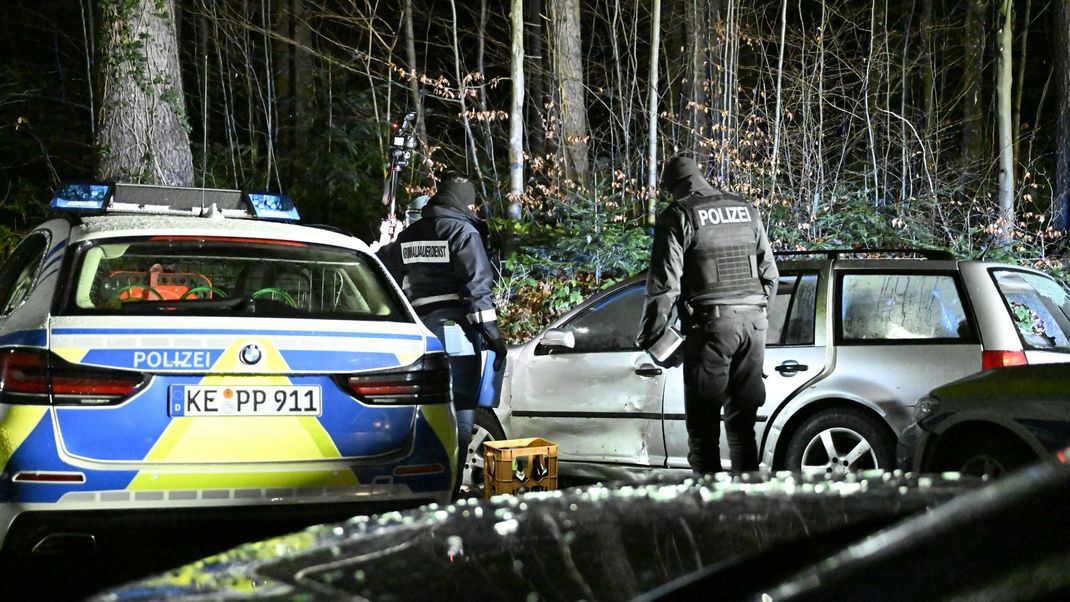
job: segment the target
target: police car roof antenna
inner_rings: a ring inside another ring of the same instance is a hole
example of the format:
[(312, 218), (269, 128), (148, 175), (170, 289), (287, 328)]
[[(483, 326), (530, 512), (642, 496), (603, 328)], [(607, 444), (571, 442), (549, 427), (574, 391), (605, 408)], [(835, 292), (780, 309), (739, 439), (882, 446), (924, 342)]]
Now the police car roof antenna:
[(417, 145), (417, 138), (415, 132), (414, 125), (416, 114), (408, 111), (400, 123), (395, 122), (390, 125), (392, 129), (389, 149), (388, 174), (388, 180), (384, 189), (382, 202), (389, 207), (388, 217), (380, 225), (380, 244), (392, 242), (400, 231), (401, 222), (397, 218), (396, 193), (400, 169), (407, 166)]

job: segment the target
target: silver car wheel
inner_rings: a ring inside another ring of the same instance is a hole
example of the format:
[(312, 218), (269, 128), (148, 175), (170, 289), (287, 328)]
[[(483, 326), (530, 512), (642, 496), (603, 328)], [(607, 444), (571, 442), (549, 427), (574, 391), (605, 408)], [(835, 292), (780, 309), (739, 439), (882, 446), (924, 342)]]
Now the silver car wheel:
[(842, 476), (852, 471), (879, 467), (877, 456), (869, 441), (857, 432), (849, 428), (835, 427), (820, 431), (806, 446), (803, 452), (801, 470), (805, 474), (815, 476)]
[(464, 460), (462, 480), (462, 485), (467, 487), (471, 490), (482, 488), (483, 482), (484, 459), (482, 453), (482, 446), (485, 441), (494, 439), (491, 433), (479, 424), (474, 424), (473, 433)]

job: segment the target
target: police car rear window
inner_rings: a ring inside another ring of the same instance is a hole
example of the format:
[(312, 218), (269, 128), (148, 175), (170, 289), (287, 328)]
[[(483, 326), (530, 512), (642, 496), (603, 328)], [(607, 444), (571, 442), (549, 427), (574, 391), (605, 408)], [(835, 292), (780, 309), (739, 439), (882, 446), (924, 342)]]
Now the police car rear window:
[(298, 242), (223, 237), (157, 236), (142, 238), (89, 242), (78, 249), (64, 313), (89, 313), (231, 315), (250, 315), (262, 317), (412, 321), (385, 275), (369, 256), (350, 249)]

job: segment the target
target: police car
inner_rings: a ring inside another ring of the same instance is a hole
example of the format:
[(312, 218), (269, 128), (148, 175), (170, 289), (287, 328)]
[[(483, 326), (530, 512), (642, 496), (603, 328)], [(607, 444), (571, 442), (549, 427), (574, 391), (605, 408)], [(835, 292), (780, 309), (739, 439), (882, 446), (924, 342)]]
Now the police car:
[(417, 318), (399, 290), (362, 241), (340, 233), (296, 224), (297, 213), (288, 197), (231, 191), (124, 185), (77, 184), (60, 187), (51, 205), (65, 214), (36, 228), (19, 244), (0, 271), (0, 541), (5, 552), (41, 552), (96, 545), (102, 523), (138, 511), (171, 516), (206, 509), (244, 513), (282, 508), (298, 513), (325, 507), (396, 507), (449, 500), (456, 466), (456, 423), (450, 402), (448, 365), (440, 342)]

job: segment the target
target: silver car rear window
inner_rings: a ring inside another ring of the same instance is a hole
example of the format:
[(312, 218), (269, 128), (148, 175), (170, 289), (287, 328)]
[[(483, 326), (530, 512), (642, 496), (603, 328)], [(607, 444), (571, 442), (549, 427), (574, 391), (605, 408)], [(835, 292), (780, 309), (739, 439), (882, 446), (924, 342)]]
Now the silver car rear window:
[(1025, 349), (1049, 349), (1070, 350), (1070, 299), (1065, 288), (1053, 278), (1030, 272), (1009, 269), (992, 271), (996, 284), (1006, 303)]
[(939, 339), (954, 341), (972, 336), (954, 276), (941, 274), (892, 274), (851, 274), (843, 277), (842, 292), (841, 335), (844, 341), (928, 340)]
[(142, 238), (112, 239), (85, 243), (78, 249), (64, 313), (107, 313), (158, 314), (172, 312), (203, 315), (244, 314), (273, 317), (412, 321), (380, 267), (367, 255), (350, 249), (292, 241), (263, 240), (233, 237), (157, 236)]

